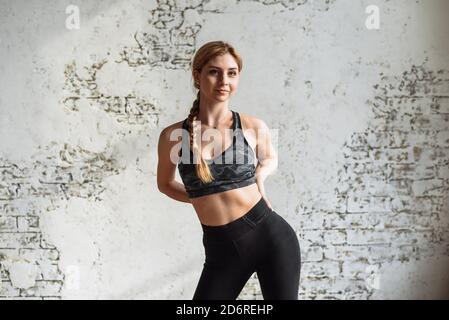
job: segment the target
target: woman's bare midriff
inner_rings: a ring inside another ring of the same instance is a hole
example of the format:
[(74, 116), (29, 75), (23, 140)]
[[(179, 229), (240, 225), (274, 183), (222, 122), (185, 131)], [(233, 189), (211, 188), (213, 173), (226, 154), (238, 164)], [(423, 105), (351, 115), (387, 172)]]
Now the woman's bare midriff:
[(201, 223), (210, 226), (217, 226), (226, 224), (239, 218), (249, 211), (262, 197), (262, 196), (256, 183), (248, 186), (222, 192), (190, 199)]

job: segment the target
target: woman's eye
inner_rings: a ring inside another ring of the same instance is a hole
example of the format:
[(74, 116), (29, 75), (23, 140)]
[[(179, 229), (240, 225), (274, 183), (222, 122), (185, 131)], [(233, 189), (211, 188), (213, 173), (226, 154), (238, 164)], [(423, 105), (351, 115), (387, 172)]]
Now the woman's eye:
[[(217, 72), (217, 70), (210, 70), (210, 74), (216, 74)], [(229, 75), (234, 76), (238, 75), (237, 74), (236, 72), (230, 72)]]

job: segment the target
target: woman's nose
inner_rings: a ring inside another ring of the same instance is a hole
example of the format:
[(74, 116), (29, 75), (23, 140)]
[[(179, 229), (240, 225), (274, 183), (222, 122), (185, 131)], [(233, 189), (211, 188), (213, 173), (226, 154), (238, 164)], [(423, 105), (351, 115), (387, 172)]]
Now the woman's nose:
[(221, 75), (220, 81), (225, 84), (229, 83), (228, 82), (228, 77), (224, 75), (222, 77)]

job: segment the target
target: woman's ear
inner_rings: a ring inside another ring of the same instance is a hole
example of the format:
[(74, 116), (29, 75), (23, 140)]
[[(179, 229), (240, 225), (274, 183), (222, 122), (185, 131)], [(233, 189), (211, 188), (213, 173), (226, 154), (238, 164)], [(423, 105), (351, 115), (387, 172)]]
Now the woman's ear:
[(199, 83), (200, 73), (196, 70), (193, 72), (194, 82), (199, 85)]

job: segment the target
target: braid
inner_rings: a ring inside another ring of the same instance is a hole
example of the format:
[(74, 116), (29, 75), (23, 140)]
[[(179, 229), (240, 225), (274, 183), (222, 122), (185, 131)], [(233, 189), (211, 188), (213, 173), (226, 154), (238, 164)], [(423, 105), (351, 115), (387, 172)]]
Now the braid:
[(193, 125), (195, 120), (196, 120), (199, 113), (199, 110), (200, 92), (198, 92), (197, 97), (197, 99), (193, 102), (193, 106), (190, 110), (188, 117), (188, 122), (190, 138), (190, 147), (192, 151), (194, 147), (198, 148), (198, 147), (196, 143), (195, 134), (195, 133), (193, 129)]
[(190, 110), (188, 117), (188, 126), (190, 137), (190, 148), (196, 157), (196, 172), (198, 176), (203, 183), (208, 183), (214, 180), (209, 168), (208, 164), (203, 160), (201, 153), (197, 144), (196, 130), (193, 126), (198, 116), (200, 109), (200, 90), (197, 94), (197, 99), (193, 102), (193, 106)]

